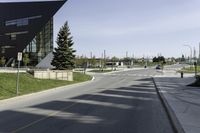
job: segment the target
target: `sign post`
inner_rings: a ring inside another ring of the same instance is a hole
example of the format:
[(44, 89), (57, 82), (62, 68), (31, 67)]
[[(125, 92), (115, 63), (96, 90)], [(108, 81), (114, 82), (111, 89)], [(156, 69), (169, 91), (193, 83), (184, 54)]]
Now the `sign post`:
[(22, 52), (18, 52), (18, 54), (17, 58), (18, 62), (17, 75), (16, 88), (16, 93), (18, 96), (19, 92), (19, 71), (20, 65), (20, 61), (22, 61)]

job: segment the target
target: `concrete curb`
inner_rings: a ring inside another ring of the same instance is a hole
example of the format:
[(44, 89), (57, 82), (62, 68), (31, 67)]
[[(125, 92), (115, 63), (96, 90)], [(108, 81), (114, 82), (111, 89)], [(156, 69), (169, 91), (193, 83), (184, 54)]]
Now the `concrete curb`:
[(157, 92), (162, 104), (163, 104), (163, 105), (168, 117), (173, 129), (175, 132), (176, 133), (185, 133), (185, 132), (182, 126), (178, 120), (174, 112), (168, 103), (162, 92), (162, 90), (158, 87), (154, 78), (153, 76), (152, 79)]
[[(45, 90), (37, 92), (29, 93), (31, 94), (26, 94), (10, 98), (6, 99), (0, 100), (0, 104), (5, 103), (10, 101), (14, 101), (25, 98), (31, 96), (35, 95), (42, 94), (49, 92), (55, 91), (61, 89), (65, 89), (69, 88), (83, 85), (94, 81), (95, 79), (94, 75), (91, 80), (83, 82), (72, 84), (58, 87)], [(66, 87), (68, 88), (65, 88)]]

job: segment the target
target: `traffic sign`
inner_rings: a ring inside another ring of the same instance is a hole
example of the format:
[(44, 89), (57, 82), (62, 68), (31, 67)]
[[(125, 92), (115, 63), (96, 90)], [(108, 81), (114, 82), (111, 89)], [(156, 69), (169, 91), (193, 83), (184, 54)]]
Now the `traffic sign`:
[(20, 61), (22, 61), (22, 52), (18, 52), (17, 60)]

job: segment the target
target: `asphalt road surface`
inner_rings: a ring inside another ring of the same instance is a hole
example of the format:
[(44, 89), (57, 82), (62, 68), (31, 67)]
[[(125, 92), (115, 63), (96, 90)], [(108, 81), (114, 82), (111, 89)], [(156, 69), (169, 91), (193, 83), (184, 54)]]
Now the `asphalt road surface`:
[(0, 104), (0, 133), (16, 132), (23, 133), (172, 133), (174, 132), (156, 92), (151, 76), (161, 74), (161, 72), (154, 69), (144, 69), (142, 70), (135, 70), (110, 74), (102, 74), (96, 75), (96, 79), (94, 81), (80, 85), (76, 85), (71, 87), (67, 87), (49, 92), (39, 94), (4, 102)]

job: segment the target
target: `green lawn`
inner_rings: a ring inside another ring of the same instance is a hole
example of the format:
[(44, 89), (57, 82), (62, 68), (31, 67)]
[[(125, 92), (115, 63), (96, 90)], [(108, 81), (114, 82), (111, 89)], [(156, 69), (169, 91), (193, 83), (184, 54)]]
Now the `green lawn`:
[[(194, 67), (186, 67), (188, 68), (184, 68), (180, 70), (183, 71), (185, 73), (194, 73), (195, 69)], [(197, 66), (197, 72), (200, 72), (200, 66)], [(180, 72), (180, 71), (179, 70), (179, 72)]]
[[(80, 74), (82, 73), (76, 73), (75, 71), (74, 76), (74, 81), (68, 81), (54, 80), (50, 80), (34, 79), (32, 75), (25, 73), (20, 73), (20, 82), (19, 91), (20, 95), (31, 93), (53, 88), (66, 85), (82, 82), (86, 81), (91, 80), (92, 77), (88, 75)], [(16, 96), (16, 74), (0, 73), (0, 100)]]

